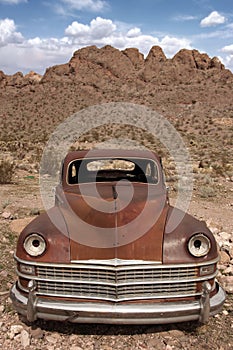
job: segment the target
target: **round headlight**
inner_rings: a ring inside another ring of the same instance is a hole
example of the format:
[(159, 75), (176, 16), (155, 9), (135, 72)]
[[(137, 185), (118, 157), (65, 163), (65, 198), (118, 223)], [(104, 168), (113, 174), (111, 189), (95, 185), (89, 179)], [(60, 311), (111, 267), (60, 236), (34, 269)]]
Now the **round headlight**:
[(191, 237), (188, 243), (188, 247), (190, 254), (196, 257), (202, 257), (208, 254), (209, 251), (211, 247), (211, 243), (208, 237), (205, 235), (201, 233), (199, 233)]
[(46, 248), (46, 243), (43, 237), (35, 232), (27, 237), (26, 238), (24, 242), (24, 248), (27, 253), (32, 256), (38, 256), (43, 254)]

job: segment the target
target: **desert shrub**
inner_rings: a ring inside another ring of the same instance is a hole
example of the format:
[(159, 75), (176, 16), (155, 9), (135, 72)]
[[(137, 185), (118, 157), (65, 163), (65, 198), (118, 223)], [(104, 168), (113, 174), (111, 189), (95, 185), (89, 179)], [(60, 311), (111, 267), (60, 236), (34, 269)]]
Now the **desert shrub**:
[(15, 172), (15, 165), (13, 161), (9, 160), (0, 160), (0, 184), (4, 184), (11, 183)]
[(214, 187), (210, 186), (203, 185), (199, 187), (199, 191), (200, 197), (205, 198), (215, 197), (216, 195), (216, 189)]

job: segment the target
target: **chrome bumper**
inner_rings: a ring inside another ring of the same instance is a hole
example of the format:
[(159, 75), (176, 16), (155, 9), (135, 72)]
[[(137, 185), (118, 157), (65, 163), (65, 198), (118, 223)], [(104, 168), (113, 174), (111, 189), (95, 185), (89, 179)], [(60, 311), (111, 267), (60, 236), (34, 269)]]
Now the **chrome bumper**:
[(221, 309), (225, 300), (225, 294), (222, 288), (216, 282), (217, 293), (211, 299), (209, 296), (208, 288), (203, 288), (203, 293), (200, 300), (192, 301), (185, 301), (154, 303), (118, 304), (87, 302), (78, 303), (74, 301), (67, 301), (46, 299), (36, 296), (32, 288), (27, 299), (18, 289), (16, 283), (11, 290), (11, 299), (16, 310), (21, 314), (27, 317), (30, 322), (32, 322), (39, 318), (49, 320), (66, 321), (80, 323), (93, 323), (116, 324), (162, 324), (189, 321), (194, 321), (207, 322), (209, 317), (219, 312)]

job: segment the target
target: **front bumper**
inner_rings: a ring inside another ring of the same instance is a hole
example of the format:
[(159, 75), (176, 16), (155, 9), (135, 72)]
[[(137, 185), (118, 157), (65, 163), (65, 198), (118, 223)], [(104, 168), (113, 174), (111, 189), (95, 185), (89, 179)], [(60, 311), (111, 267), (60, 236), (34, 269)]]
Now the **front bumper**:
[(203, 290), (203, 294), (199, 300), (193, 301), (185, 301), (153, 303), (147, 303), (139, 302), (136, 304), (117, 304), (89, 302), (81, 302), (45, 299), (38, 296), (31, 290), (27, 299), (17, 288), (17, 283), (11, 288), (11, 299), (16, 310), (21, 314), (27, 317), (28, 320), (32, 322), (39, 318), (49, 320), (66, 321), (80, 323), (126, 324), (161, 324), (191, 321), (207, 322), (209, 317), (218, 313), (221, 309), (225, 300), (225, 294), (222, 288), (216, 283), (217, 292), (211, 299), (207, 290)]

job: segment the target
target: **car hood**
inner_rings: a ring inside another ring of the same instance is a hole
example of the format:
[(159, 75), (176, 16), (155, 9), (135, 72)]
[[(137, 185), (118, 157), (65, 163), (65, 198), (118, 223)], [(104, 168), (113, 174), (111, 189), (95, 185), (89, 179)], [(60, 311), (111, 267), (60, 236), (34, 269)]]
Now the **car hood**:
[(148, 260), (162, 262), (162, 250), (164, 230), (168, 208), (166, 191), (158, 185), (153, 185), (138, 183), (131, 183), (127, 181), (120, 181), (120, 182), (84, 184), (74, 186), (57, 192), (57, 203), (65, 220), (70, 240), (70, 244), (71, 260), (106, 259), (121, 259)]

